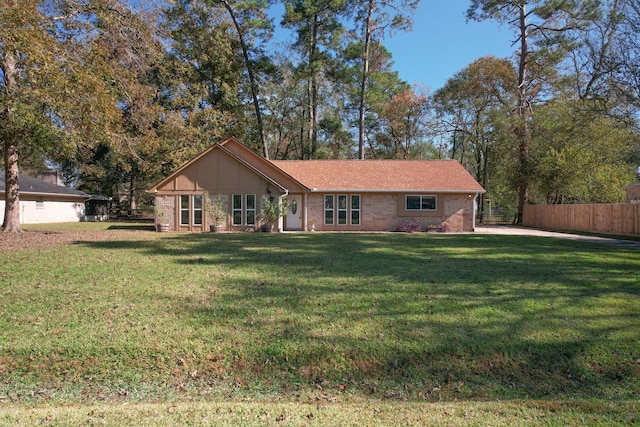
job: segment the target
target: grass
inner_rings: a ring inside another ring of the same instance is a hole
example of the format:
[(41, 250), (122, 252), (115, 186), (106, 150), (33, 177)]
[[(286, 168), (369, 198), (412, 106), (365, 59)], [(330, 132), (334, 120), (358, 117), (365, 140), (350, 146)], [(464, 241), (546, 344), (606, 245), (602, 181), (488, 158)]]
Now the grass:
[(466, 425), (597, 424), (626, 425), (640, 422), (638, 403), (640, 383), (640, 250), (548, 238), (514, 236), (394, 234), (196, 234), (139, 232), (108, 237), (126, 224), (82, 225), (89, 231), (104, 227), (105, 240), (22, 249), (4, 253), (0, 271), (0, 424), (29, 423), (37, 419), (62, 424), (122, 424), (134, 420), (167, 425), (187, 422), (206, 425), (215, 417), (217, 425), (416, 425), (421, 423)]
[[(291, 402), (201, 401), (193, 402), (149, 403), (125, 404), (51, 405), (0, 407), (0, 423), (4, 425), (139, 425), (158, 426), (193, 425), (229, 427), (244, 426), (414, 426), (437, 425), (473, 426), (522, 426), (543, 425), (564, 426), (603, 425), (624, 426), (637, 424), (637, 409), (633, 403), (570, 402), (566, 403), (533, 401), (503, 402), (450, 402), (436, 403), (414, 402), (396, 402), (367, 400), (347, 403), (315, 404)], [(635, 418), (619, 416), (620, 412), (635, 414)]]

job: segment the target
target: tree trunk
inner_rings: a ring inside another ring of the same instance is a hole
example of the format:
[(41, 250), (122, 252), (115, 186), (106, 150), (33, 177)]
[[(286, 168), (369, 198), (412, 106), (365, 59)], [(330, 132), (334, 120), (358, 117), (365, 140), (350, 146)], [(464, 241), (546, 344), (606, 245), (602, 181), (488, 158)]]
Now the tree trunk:
[(315, 13), (312, 24), (308, 66), (309, 70), (308, 89), (307, 87), (308, 95), (309, 123), (307, 138), (310, 145), (309, 155), (309, 159), (314, 158), (317, 150), (317, 136), (316, 132), (317, 124), (317, 93), (316, 70), (315, 62), (317, 47), (318, 19), (318, 15)]
[(7, 131), (5, 136), (4, 147), (5, 175), (5, 204), (4, 221), (2, 227), (2, 232), (21, 232), (20, 221), (19, 187), (18, 138), (15, 129), (15, 121), (13, 108), (11, 105), (11, 99), (16, 86), (16, 67), (15, 58), (12, 53), (5, 53), (0, 62), (0, 66), (4, 75), (4, 89), (7, 95), (8, 101), (3, 112), (4, 119)]
[(529, 125), (529, 121), (531, 110), (527, 96), (527, 75), (528, 49), (528, 38), (526, 18), (526, 4), (523, 3), (519, 8), (520, 44), (518, 75), (518, 117), (520, 122), (516, 128), (516, 136), (518, 140), (518, 153), (519, 169), (517, 181), (518, 204), (515, 222), (521, 225), (524, 207), (528, 201), (529, 187), (528, 183), (530, 176), (529, 142), (530, 136)]
[[(6, 137), (4, 146), (5, 152), (5, 204), (4, 221), (2, 227), (2, 231), (7, 232), (21, 232), (20, 221), (19, 184), (19, 173), (18, 158), (17, 139), (11, 130)], [(7, 108), (7, 116), (12, 114), (11, 109)]]
[(133, 211), (137, 209), (136, 191), (137, 189), (137, 180), (134, 171), (132, 171), (132, 173), (130, 177), (130, 186), (129, 190), (130, 194), (129, 200), (130, 198), (130, 210)]
[(268, 145), (264, 131), (263, 121), (258, 98), (258, 87), (250, 60), (244, 34), (241, 27), (229, 2), (225, 0), (222, 2), (229, 14), (231, 18), (239, 38), (245, 64), (249, 78), (253, 102), (262, 146), (263, 156), (265, 159), (269, 159)]
[(365, 27), (365, 40), (363, 60), (362, 78), (360, 92), (359, 119), (359, 150), (358, 159), (365, 159), (365, 117), (366, 97), (369, 69), (369, 54), (372, 35), (372, 17), (374, 4), (374, 0), (369, 0), (368, 11)]

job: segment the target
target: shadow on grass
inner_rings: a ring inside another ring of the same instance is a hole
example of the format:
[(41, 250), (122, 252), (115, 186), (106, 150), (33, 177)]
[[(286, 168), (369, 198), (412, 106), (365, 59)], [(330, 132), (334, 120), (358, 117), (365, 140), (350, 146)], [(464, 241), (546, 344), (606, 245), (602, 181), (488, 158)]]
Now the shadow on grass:
[(155, 231), (155, 225), (146, 223), (131, 223), (121, 222), (123, 223), (118, 223), (111, 225), (106, 229), (111, 230), (130, 230), (151, 231)]
[(81, 243), (104, 250), (139, 250), (179, 266), (226, 272), (218, 279), (221, 290), (202, 299), (184, 298), (175, 302), (175, 316), (201, 332), (204, 341), (211, 323), (224, 331), (216, 338), (226, 354), (226, 374), (253, 378), (253, 382), (288, 391), (294, 384), (370, 393), (391, 398), (451, 399), (456, 398), (599, 398), (634, 399), (640, 390), (640, 302), (640, 255), (637, 250), (536, 237), (453, 235), (434, 236), (393, 234), (283, 234), (176, 234), (149, 241), (114, 241)]

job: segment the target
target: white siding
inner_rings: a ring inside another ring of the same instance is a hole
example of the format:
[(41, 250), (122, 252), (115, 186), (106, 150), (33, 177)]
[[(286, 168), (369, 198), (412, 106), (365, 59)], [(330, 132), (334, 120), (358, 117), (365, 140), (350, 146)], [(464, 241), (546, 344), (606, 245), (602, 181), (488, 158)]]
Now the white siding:
[[(80, 201), (73, 202), (65, 201), (50, 201), (45, 199), (41, 204), (42, 207), (36, 207), (37, 202), (32, 200), (20, 201), (20, 224), (76, 222), (80, 222), (84, 215), (84, 203)], [(5, 200), (0, 200), (0, 225), (4, 219), (5, 204)]]

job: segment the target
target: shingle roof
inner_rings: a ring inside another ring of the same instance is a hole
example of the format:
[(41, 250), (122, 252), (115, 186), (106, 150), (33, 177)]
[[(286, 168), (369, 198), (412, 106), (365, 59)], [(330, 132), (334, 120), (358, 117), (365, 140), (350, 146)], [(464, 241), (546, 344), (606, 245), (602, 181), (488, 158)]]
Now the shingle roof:
[[(87, 198), (90, 196), (83, 192), (67, 187), (60, 186), (53, 184), (34, 178), (23, 175), (19, 175), (19, 191), (23, 193), (43, 195), (61, 195)], [(6, 190), (5, 174), (3, 170), (0, 170), (0, 193), (4, 193)]]
[(406, 161), (394, 160), (326, 160), (288, 161), (272, 161), (272, 163), (313, 191), (378, 191), (401, 192), (416, 191), (449, 192), (484, 192), (484, 190), (468, 172), (456, 160), (410, 160)]

